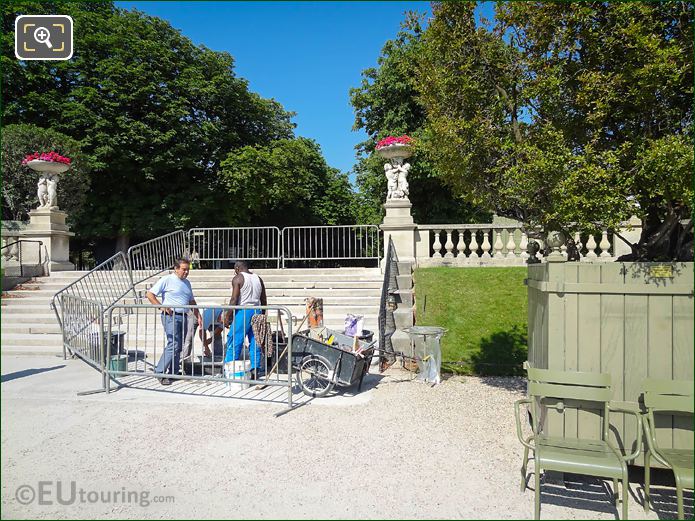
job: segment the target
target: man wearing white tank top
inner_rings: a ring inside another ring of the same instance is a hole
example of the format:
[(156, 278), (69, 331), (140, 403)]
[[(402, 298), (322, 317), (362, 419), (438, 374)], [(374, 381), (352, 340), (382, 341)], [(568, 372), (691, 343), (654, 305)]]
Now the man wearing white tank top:
[[(259, 309), (239, 309), (234, 311), (234, 318), (228, 334), (225, 362), (229, 362), (242, 359), (242, 351), (245, 337), (249, 338), (249, 358), (251, 362), (251, 370), (256, 371), (261, 365), (261, 350), (256, 343), (251, 324), (251, 318), (255, 315), (265, 312)], [(235, 275), (232, 281), (232, 294), (229, 305), (248, 306), (267, 306), (267, 301), (265, 287), (261, 277), (249, 271), (247, 263), (243, 261), (237, 261), (234, 267)], [(225, 321), (228, 325), (231, 321), (231, 309)]]

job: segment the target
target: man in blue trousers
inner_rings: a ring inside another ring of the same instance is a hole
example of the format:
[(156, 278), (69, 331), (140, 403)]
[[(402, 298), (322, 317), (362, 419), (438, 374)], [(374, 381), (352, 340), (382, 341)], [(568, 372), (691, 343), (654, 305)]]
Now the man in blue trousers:
[[(187, 329), (187, 320), (188, 309), (176, 306), (191, 305), (196, 305), (190, 282), (187, 279), (190, 267), (189, 261), (184, 259), (176, 259), (174, 267), (174, 273), (160, 279), (147, 291), (146, 296), (150, 303), (162, 307), (161, 320), (165, 332), (167, 343), (162, 355), (155, 369), (155, 373), (162, 374), (179, 374), (181, 353), (184, 339)], [(202, 318), (197, 308), (192, 311), (200, 325)], [(171, 380), (167, 378), (160, 378), (160, 384), (165, 385), (171, 385)], [(161, 303), (156, 297), (161, 296)]]
[[(240, 309), (228, 311), (225, 323), (230, 324), (232, 312), (235, 316), (227, 337), (227, 346), (225, 358), (225, 362), (229, 362), (243, 359), (241, 355), (245, 338), (248, 336), (249, 342), (249, 358), (251, 363), (252, 379), (258, 379), (261, 365), (261, 350), (257, 344), (251, 325), (252, 316), (265, 312), (259, 309)], [(259, 276), (249, 271), (247, 263), (243, 261), (237, 261), (234, 267), (235, 275), (232, 281), (232, 294), (229, 305), (246, 306), (267, 306), (267, 301), (264, 283)]]

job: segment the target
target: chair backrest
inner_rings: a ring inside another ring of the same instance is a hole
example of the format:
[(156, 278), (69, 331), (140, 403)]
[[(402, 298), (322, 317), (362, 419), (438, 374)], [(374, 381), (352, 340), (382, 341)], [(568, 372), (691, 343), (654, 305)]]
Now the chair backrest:
[(609, 402), (612, 396), (611, 379), (610, 373), (598, 373), (576, 372), (528, 368), (528, 395), (543, 398), (550, 398), (576, 400), (580, 401)]
[(693, 381), (674, 380), (656, 379), (646, 379), (643, 384), (643, 389), (644, 403), (648, 410), (653, 411), (694, 414), (694, 402), (695, 394)]
[[(528, 368), (528, 394), (532, 401), (532, 417), (540, 419), (535, 432), (539, 434), (543, 423), (543, 414), (538, 409), (539, 405), (562, 410), (566, 407), (579, 408), (582, 403), (591, 402), (587, 409), (594, 409), (601, 413), (601, 426), (600, 430), (602, 439), (607, 439), (609, 426), (608, 419), (609, 409), (608, 404), (612, 397), (611, 378), (610, 374)], [(572, 403), (568, 404), (564, 400), (568, 400)], [(554, 400), (554, 404), (548, 402)]]

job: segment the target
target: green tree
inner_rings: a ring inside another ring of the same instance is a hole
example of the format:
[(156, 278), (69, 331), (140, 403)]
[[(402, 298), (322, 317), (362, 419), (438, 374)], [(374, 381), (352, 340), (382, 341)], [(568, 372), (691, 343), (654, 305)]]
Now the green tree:
[(285, 226), (308, 224), (348, 224), (354, 222), (354, 201), (347, 176), (327, 165), (317, 144), (306, 138), (277, 140), (265, 146), (248, 146), (232, 151), (222, 163), (220, 174), (222, 190), (227, 204), (223, 207), (226, 220), (248, 225), (273, 225), (281, 222)]
[[(136, 11), (130, 12), (115, 8), (109, 3), (92, 4), (67, 2), (3, 4), (3, 117), (5, 122), (31, 123), (56, 129), (80, 141), (94, 163), (94, 182), (89, 194), (89, 217), (78, 220), (77, 229), (85, 237), (119, 237), (119, 248), (127, 247), (130, 237), (146, 238), (194, 223), (198, 225), (219, 224), (217, 209), (225, 204), (216, 174), (222, 160), (230, 150), (249, 145), (266, 145), (274, 140), (292, 137), (291, 115), (277, 103), (249, 92), (247, 82), (235, 76), (233, 58), (227, 53), (215, 52), (194, 44), (165, 21)], [(65, 62), (20, 62), (13, 58), (11, 26), (16, 15), (36, 12), (69, 14), (74, 18), (76, 47), (73, 59)]]
[(64, 134), (32, 125), (6, 125), (2, 132), (2, 193), (3, 197), (2, 216), (3, 220), (27, 220), (29, 210), (37, 207), (37, 183), (39, 176), (22, 162), (26, 155), (36, 152), (55, 151), (71, 159), (70, 169), (60, 177), (58, 185), (58, 200), (60, 208), (68, 213), (68, 220), (70, 224), (83, 213), (87, 193), (90, 187), (89, 160), (82, 152), (79, 143)]
[(692, 259), (692, 219), (683, 227), (680, 220), (689, 218), (692, 210), (692, 183), (693, 5), (687, 2), (633, 3), (596, 2), (568, 4), (534, 2), (498, 3), (495, 28), (475, 27), (473, 2), (435, 4), (433, 20), (423, 35), (416, 76), (418, 93), (427, 113), (425, 144), (441, 177), (459, 193), (500, 212), (549, 228), (594, 229), (603, 226), (615, 228), (634, 213), (643, 219), (643, 237), (633, 249), (633, 259)]
[[(360, 86), (350, 90), (351, 103), (355, 112), (354, 130), (364, 129), (370, 138), (357, 146), (356, 180), (360, 191), (358, 196), (360, 200), (358, 218), (360, 222), (378, 224), (384, 215), (382, 206), (386, 195), (386, 181), (383, 168), (384, 161), (373, 152), (378, 140), (389, 135), (407, 134), (417, 139), (421, 136), (425, 118), (424, 108), (417, 98), (414, 78), (416, 58), (420, 52), (422, 29), (422, 19), (410, 12), (396, 38), (385, 43), (378, 60), (378, 67), (364, 69)], [(490, 218), (463, 201), (462, 197), (452, 194), (451, 190), (435, 172), (435, 168), (426, 152), (416, 148), (416, 153), (411, 162), (412, 169), (409, 175), (410, 195), (415, 220), (422, 223), (461, 222), (476, 222)]]

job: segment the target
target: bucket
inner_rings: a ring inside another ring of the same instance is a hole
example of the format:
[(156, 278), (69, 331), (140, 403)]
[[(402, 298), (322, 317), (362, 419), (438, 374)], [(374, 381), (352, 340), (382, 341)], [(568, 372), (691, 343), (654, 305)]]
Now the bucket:
[(128, 355), (115, 355), (110, 357), (109, 362), (109, 371), (127, 371), (128, 361)]
[[(246, 360), (242, 361), (225, 362), (224, 367), (224, 377), (231, 380), (235, 380), (248, 379), (251, 368), (251, 360)], [(227, 382), (226, 384), (229, 389), (235, 392), (245, 390), (251, 386), (247, 383)]]

